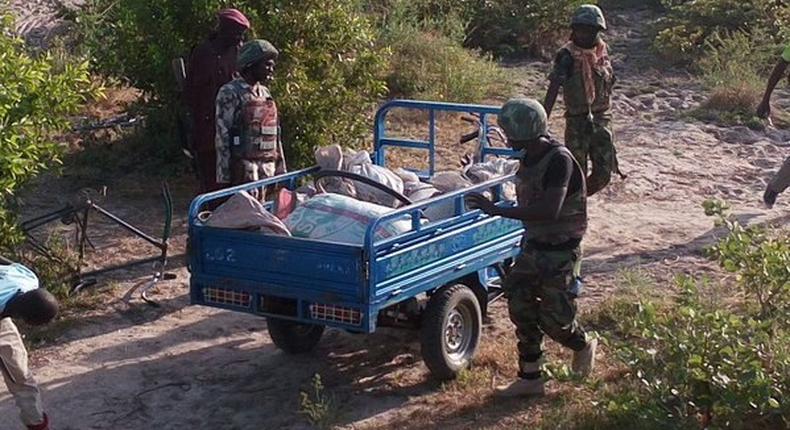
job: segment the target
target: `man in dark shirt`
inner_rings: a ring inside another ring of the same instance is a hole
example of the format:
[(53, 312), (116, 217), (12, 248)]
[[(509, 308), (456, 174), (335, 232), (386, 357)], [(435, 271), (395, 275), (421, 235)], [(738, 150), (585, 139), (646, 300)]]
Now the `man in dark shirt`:
[(519, 355), (519, 380), (498, 389), (498, 396), (509, 397), (544, 394), (544, 386), (541, 372), (542, 342), (544, 334), (574, 351), (573, 370), (584, 377), (593, 369), (597, 341), (587, 341), (586, 334), (576, 321), (576, 279), (573, 268), (580, 257), (580, 245), (587, 228), (587, 189), (581, 168), (565, 146), (549, 137), (546, 112), (538, 101), (522, 98), (509, 100), (503, 107), (499, 117), (499, 122), (512, 148), (525, 151), (525, 157), (517, 176), (518, 205), (514, 207), (499, 207), (480, 194), (469, 195), (470, 206), (479, 208), (487, 214), (520, 220), (526, 225), (525, 240), (522, 252), (503, 284), (508, 301), (510, 318), (516, 327)]
[(200, 182), (200, 192), (204, 193), (220, 189), (223, 185), (216, 183), (215, 116), (215, 103), (218, 91), (225, 84), (232, 80), (236, 69), (237, 55), (245, 33), (250, 26), (248, 19), (237, 9), (225, 9), (218, 13), (218, 30), (194, 50), (190, 58), (186, 79), (184, 98), (189, 109), (193, 124), (191, 146), (195, 154)]

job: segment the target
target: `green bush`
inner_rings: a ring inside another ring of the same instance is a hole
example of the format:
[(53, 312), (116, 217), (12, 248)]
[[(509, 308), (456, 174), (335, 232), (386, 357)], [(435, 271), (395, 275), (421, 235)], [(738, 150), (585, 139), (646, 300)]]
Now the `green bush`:
[(565, 0), (561, 1), (545, 0), (524, 1), (520, 0), (476, 0), (468, 34), (468, 43), (501, 56), (506, 56), (525, 53), (547, 57), (552, 55), (569, 33), (569, 24), (573, 11), (581, 4), (597, 2), (588, 0)]
[[(244, 11), (253, 24), (253, 36), (269, 39), (281, 52), (276, 81), (273, 85), (273, 92), (280, 106), (285, 147), (292, 165), (302, 165), (311, 160), (313, 147), (333, 142), (349, 144), (370, 133), (369, 113), (372, 105), (387, 91), (382, 78), (386, 65), (386, 53), (374, 48), (376, 34), (356, 2), (339, 2), (331, 0), (243, 0), (233, 2), (234, 6)], [(127, 79), (132, 85), (145, 91), (159, 104), (167, 106), (170, 113), (178, 102), (175, 82), (171, 73), (170, 60), (185, 55), (208, 35), (215, 22), (215, 13), (230, 3), (223, 0), (206, 0), (198, 2), (164, 2), (157, 0), (139, 0), (118, 2), (113, 0), (93, 0), (79, 19), (86, 46), (94, 59), (94, 69), (102, 73)]]
[(790, 403), (787, 396), (790, 384), (790, 322), (788, 318), (790, 286), (790, 237), (784, 230), (772, 231), (758, 227), (745, 228), (727, 216), (727, 207), (723, 202), (709, 201), (704, 204), (706, 214), (718, 217), (717, 225), (725, 228), (727, 235), (709, 250), (711, 254), (726, 270), (736, 274), (734, 285), (695, 281), (689, 277), (678, 277), (677, 282), (678, 295), (670, 300), (636, 295), (608, 302), (606, 308), (613, 317), (608, 319), (615, 327), (608, 341), (627, 370), (627, 377), (604, 394), (599, 408), (592, 412), (590, 428), (620, 428), (625, 423), (638, 421), (648, 428), (708, 428), (763, 429), (786, 428), (790, 423)]
[(736, 273), (739, 286), (753, 302), (759, 305), (759, 318), (787, 318), (790, 313), (790, 235), (786, 230), (771, 231), (764, 226), (759, 225), (744, 227), (736, 220), (728, 216), (726, 204), (716, 201), (707, 201), (704, 206), (708, 215), (718, 217), (717, 224), (726, 228), (728, 235), (707, 251), (729, 272)]
[(100, 90), (91, 80), (86, 62), (69, 63), (55, 60), (48, 52), (33, 56), (26, 51), (22, 41), (11, 35), (12, 23), (10, 18), (0, 17), (0, 96), (0, 249), (7, 250), (20, 242), (21, 238), (16, 228), (13, 204), (16, 191), (29, 180), (49, 166), (59, 162), (60, 148), (56, 140), (58, 134), (68, 129), (70, 124), (68, 118), (80, 108), (86, 100), (99, 95)]
[(692, 428), (691, 424), (697, 422), (701, 428), (740, 428), (761, 429), (780, 428), (790, 420), (790, 405), (786, 397), (790, 386), (787, 376), (790, 371), (790, 335), (787, 325), (768, 322), (728, 309), (723, 300), (725, 292), (687, 278), (679, 278), (678, 283), (680, 294), (676, 301), (668, 305), (657, 305), (650, 301), (642, 301), (633, 310), (632, 317), (619, 321), (620, 340), (615, 342), (618, 357), (627, 365), (637, 391), (625, 396), (621, 393), (607, 400), (605, 414), (617, 415), (630, 414), (633, 419), (674, 428)]
[[(661, 0), (668, 13), (658, 22), (658, 33), (654, 42), (657, 51), (667, 59), (677, 62), (688, 63), (701, 57), (710, 43), (719, 35), (741, 31), (750, 32), (760, 29), (773, 36), (761, 41), (770, 45), (772, 40), (781, 41), (786, 34), (790, 5), (772, 0)], [(739, 53), (730, 52), (735, 56)]]
[[(488, 57), (475, 51), (465, 49), (457, 36), (448, 35), (442, 26), (458, 18), (447, 17), (440, 22), (431, 20), (411, 9), (415, 3), (403, 2), (392, 3), (388, 14), (382, 21), (382, 31), (380, 43), (392, 52), (387, 82), (391, 97), (412, 98), (466, 103), (481, 102), (503, 94), (507, 86), (507, 81), (504, 71)], [(458, 28), (463, 28), (459, 21)]]
[(698, 64), (701, 75), (702, 82), (711, 93), (695, 115), (699, 119), (726, 124), (744, 124), (754, 128), (762, 127), (760, 120), (755, 116), (755, 108), (760, 101), (765, 87), (765, 76), (777, 60), (778, 46), (771, 42), (771, 38), (764, 29), (756, 29), (750, 32), (740, 31), (713, 35), (706, 40), (704, 53)]

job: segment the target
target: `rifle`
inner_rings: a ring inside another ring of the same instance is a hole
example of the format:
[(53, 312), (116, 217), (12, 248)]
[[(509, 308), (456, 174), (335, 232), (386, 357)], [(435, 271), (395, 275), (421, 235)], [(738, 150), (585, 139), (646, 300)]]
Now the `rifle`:
[[(195, 155), (196, 151), (192, 146), (193, 141), (192, 136), (192, 119), (188, 107), (180, 103), (177, 108), (177, 122), (178, 132), (181, 143), (182, 151), (190, 160), (193, 170), (200, 181), (200, 170)], [(171, 65), (176, 82), (179, 99), (183, 100), (183, 94), (186, 89), (186, 65), (183, 57), (179, 57), (172, 60)]]

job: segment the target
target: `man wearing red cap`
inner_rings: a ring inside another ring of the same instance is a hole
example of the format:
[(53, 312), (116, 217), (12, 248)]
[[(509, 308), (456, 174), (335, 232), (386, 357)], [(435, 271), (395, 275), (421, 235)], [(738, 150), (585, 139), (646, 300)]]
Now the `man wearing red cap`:
[(214, 143), (215, 133), (215, 102), (218, 91), (223, 85), (232, 80), (235, 72), (237, 55), (245, 34), (250, 26), (248, 19), (237, 9), (225, 9), (218, 13), (218, 29), (204, 42), (192, 51), (187, 71), (184, 97), (192, 118), (192, 148), (195, 154), (200, 182), (200, 192), (204, 193), (220, 189), (223, 186), (216, 182), (216, 152)]

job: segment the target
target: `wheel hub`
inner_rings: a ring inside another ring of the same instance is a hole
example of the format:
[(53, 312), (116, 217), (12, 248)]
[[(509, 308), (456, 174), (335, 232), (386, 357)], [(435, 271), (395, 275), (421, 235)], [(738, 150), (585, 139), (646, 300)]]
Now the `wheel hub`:
[(463, 354), (469, 342), (471, 335), (471, 327), (466, 320), (465, 316), (457, 309), (453, 309), (448, 316), (445, 331), (445, 340), (448, 353), (453, 354)]

